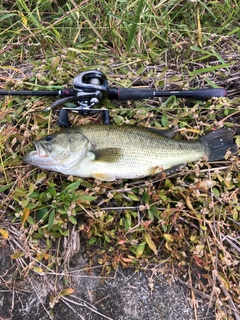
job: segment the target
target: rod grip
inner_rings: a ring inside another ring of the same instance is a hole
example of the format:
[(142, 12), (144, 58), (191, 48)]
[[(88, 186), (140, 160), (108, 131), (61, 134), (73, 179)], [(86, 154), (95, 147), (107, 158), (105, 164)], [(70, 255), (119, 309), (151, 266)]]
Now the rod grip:
[(153, 90), (139, 89), (141, 88), (136, 89), (132, 88), (110, 88), (108, 94), (108, 99), (113, 100), (122, 100), (120, 101), (127, 100), (140, 100), (144, 99), (153, 98), (155, 94), (155, 91)]

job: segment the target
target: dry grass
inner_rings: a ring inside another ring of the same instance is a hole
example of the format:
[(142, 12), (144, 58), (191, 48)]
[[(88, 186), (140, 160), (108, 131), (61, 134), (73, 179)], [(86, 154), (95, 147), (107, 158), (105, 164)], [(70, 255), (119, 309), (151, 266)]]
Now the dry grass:
[[(209, 306), (214, 305), (217, 319), (239, 319), (239, 260), (240, 164), (238, 155), (217, 163), (202, 162), (191, 164), (178, 174), (140, 181), (120, 181), (116, 183), (100, 183), (91, 179), (84, 180), (52, 173), (47, 173), (22, 163), (22, 156), (30, 149), (32, 141), (45, 134), (57, 130), (58, 110), (50, 114), (41, 111), (53, 101), (49, 98), (7, 96), (1, 98), (0, 119), (0, 192), (0, 240), (2, 246), (10, 246), (13, 262), (16, 268), (14, 277), (32, 281), (29, 275), (34, 273), (43, 281), (40, 289), (33, 284), (39, 300), (46, 308), (41, 296), (50, 293), (52, 308), (60, 298), (69, 306), (69, 302), (65, 296), (71, 294), (71, 284), (60, 280), (63, 274), (68, 279), (72, 253), (85, 248), (90, 268), (95, 264), (102, 265), (102, 272), (106, 275), (119, 266), (142, 268), (163, 264), (167, 270), (175, 268), (174, 275), (180, 277), (181, 272), (186, 274), (195, 312), (195, 319), (198, 319), (194, 295), (201, 293), (208, 299)], [(73, 1), (21, 1), (1, 1), (1, 62), (0, 89), (33, 90), (70, 86), (74, 76), (83, 71), (98, 68), (106, 74), (111, 86), (122, 87), (140, 86), (169, 90), (220, 86), (228, 89), (228, 97), (205, 102), (196, 101), (191, 103), (174, 99), (116, 103), (105, 102), (110, 110), (111, 118), (116, 124), (128, 123), (154, 127), (179, 126), (182, 138), (192, 140), (214, 128), (225, 126), (231, 127), (240, 145), (239, 44), (239, 6), (237, 1), (195, 1), (125, 2), (84, 1), (79, 4)], [(74, 116), (71, 122), (75, 125), (102, 121), (98, 115), (88, 117)], [(3, 273), (0, 285), (15, 291), (18, 281), (11, 282)], [(137, 27), (131, 22), (138, 4), (140, 14), (135, 20)], [(52, 310), (48, 308), (46, 312), (50, 318)], [(78, 244), (79, 234), (82, 242)]]

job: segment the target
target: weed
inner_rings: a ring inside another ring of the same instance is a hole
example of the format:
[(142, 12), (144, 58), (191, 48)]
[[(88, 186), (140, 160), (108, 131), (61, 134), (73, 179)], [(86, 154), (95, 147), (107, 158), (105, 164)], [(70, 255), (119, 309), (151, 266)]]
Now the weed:
[[(210, 302), (215, 301), (216, 316), (220, 317), (229, 304), (232, 314), (238, 317), (239, 291), (239, 205), (240, 169), (239, 156), (234, 156), (217, 163), (202, 161), (188, 166), (176, 174), (138, 181), (99, 182), (95, 180), (66, 177), (56, 173), (44, 172), (22, 163), (22, 156), (28, 151), (33, 140), (58, 129), (58, 110), (50, 114), (41, 111), (53, 101), (49, 98), (5, 96), (1, 98), (0, 119), (0, 198), (0, 238), (3, 243), (7, 239), (13, 249), (12, 260), (18, 262), (18, 276), (25, 277), (32, 271), (40, 276), (50, 273), (54, 289), (49, 290), (51, 310), (57, 301), (72, 293), (69, 283), (57, 285), (58, 274), (69, 266), (73, 252), (79, 251), (79, 245), (75, 245), (74, 250), (60, 250), (66, 241), (70, 243), (73, 235), (72, 230), (83, 240), (90, 268), (95, 262), (102, 266), (103, 273), (107, 274), (120, 265), (124, 267), (133, 266), (140, 269), (147, 264), (164, 264), (194, 271), (201, 270), (198, 290), (210, 293)], [(57, 90), (72, 83), (73, 77), (84, 70), (99, 69), (106, 74), (111, 86), (159, 88), (166, 90), (224, 86), (228, 91), (228, 98), (214, 99), (206, 102), (196, 101), (181, 101), (174, 98), (133, 102), (102, 102), (109, 107), (112, 121), (117, 124), (127, 123), (157, 128), (179, 126), (181, 138), (193, 140), (215, 128), (227, 126), (235, 130), (237, 143), (239, 139), (239, 5), (236, 0), (212, 1), (140, 1), (64, 1), (1, 1), (0, 26), (1, 62), (0, 89), (29, 90), (52, 89)], [(75, 114), (71, 119), (74, 126), (100, 121), (99, 116), (84, 117)]]

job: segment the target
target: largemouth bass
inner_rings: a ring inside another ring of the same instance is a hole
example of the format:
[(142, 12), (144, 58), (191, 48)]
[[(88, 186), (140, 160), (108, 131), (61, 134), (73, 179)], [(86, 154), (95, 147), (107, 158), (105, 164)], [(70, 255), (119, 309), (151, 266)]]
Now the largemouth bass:
[(157, 174), (163, 171), (170, 171), (191, 162), (197, 161), (203, 157), (207, 157), (209, 161), (211, 161), (223, 159), (228, 150), (234, 153), (238, 150), (230, 130), (225, 128), (213, 131), (197, 140), (191, 142), (172, 139), (166, 131), (146, 128), (138, 126), (122, 125), (124, 126), (94, 124), (75, 128), (66, 129), (54, 134), (49, 135), (33, 143), (37, 149), (24, 156), (24, 161), (37, 166), (43, 169), (59, 172), (63, 174), (88, 178), (91, 177), (101, 180), (110, 181), (117, 179), (135, 179)]

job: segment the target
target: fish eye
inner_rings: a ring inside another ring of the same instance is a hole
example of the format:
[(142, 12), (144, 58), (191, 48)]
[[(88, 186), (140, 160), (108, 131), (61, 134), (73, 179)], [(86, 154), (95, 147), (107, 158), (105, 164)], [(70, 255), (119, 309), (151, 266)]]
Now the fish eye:
[(52, 135), (47, 135), (49, 136), (46, 136), (45, 140), (48, 142), (52, 141), (53, 137)]

